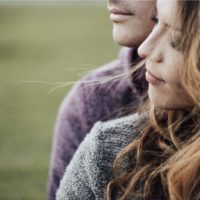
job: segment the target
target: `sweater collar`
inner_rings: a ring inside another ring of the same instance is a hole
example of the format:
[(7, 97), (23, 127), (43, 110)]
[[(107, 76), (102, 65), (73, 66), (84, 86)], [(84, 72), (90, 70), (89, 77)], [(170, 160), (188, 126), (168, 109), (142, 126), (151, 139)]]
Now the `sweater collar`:
[(125, 73), (130, 73), (127, 81), (129, 86), (138, 93), (138, 95), (142, 98), (145, 96), (148, 85), (148, 84), (145, 78), (145, 66), (144, 66), (132, 74), (130, 71), (134, 66), (134, 64), (137, 64), (142, 59), (138, 56), (137, 49), (138, 48), (135, 48), (123, 47), (121, 50), (119, 55), (121, 64), (124, 68)]
[(139, 60), (139, 57), (137, 53), (137, 48), (122, 47), (120, 51), (119, 56), (121, 63), (125, 68), (129, 70), (131, 66), (131, 63), (135, 62), (138, 58)]

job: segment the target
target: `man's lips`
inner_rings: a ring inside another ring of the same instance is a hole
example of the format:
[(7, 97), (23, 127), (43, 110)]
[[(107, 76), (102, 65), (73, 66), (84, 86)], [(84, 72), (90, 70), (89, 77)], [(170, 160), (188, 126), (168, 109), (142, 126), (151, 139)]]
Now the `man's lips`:
[(110, 13), (110, 19), (114, 22), (119, 22), (124, 21), (128, 19), (132, 16), (133, 16), (133, 12), (132, 14), (129, 10), (121, 8), (108, 8), (108, 9)]
[(111, 7), (113, 8), (108, 8), (109, 12), (113, 14), (121, 14), (128, 15), (132, 15), (131, 11), (128, 10), (123, 8)]

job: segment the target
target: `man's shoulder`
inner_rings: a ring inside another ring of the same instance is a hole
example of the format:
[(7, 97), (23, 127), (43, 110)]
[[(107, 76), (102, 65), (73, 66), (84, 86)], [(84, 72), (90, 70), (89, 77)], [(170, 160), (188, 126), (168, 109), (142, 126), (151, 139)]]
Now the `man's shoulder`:
[(91, 84), (92, 86), (92, 83), (101, 83), (103, 79), (104, 81), (107, 80), (112, 77), (124, 72), (125, 68), (121, 61), (117, 59), (103, 65), (102, 66), (92, 70), (86, 74), (80, 79), (80, 83)]
[(88, 79), (94, 79), (103, 77), (107, 77), (120, 74), (127, 71), (127, 68), (131, 67), (129, 66), (132, 61), (132, 59), (137, 59), (135, 58), (131, 58), (134, 57), (136, 49), (134, 48), (123, 47), (119, 52), (119, 54), (118, 58), (99, 67), (91, 71), (82, 78), (83, 80)]
[[(116, 118), (116, 116), (121, 116), (127, 112), (126, 109), (124, 113), (125, 105), (132, 104), (137, 107), (139, 100), (137, 95), (132, 86), (130, 77), (127, 77), (126, 74), (127, 70), (124, 61), (127, 60), (126, 55), (128, 56), (127, 48), (125, 53), (124, 50), (120, 53), (125, 55), (121, 55), (119, 59), (105, 65), (90, 72), (81, 78), (73, 87), (63, 100), (60, 109), (65, 117), (68, 111), (70, 106), (74, 108), (69, 111), (74, 113), (77, 117), (82, 116), (86, 119), (83, 120), (88, 122), (86, 123), (89, 124), (89, 130), (94, 123), (100, 120), (104, 120)], [(76, 110), (76, 112), (73, 111)]]
[(89, 102), (91, 108), (92, 106), (92, 102), (96, 103), (94, 104), (96, 105), (99, 101), (103, 107), (105, 103), (109, 100), (115, 103), (112, 104), (114, 105), (124, 96), (120, 93), (123, 93), (130, 90), (129, 88), (130, 86), (130, 80), (128, 80), (125, 76), (126, 71), (125, 67), (121, 62), (120, 60), (115, 60), (111, 62), (98, 68), (91, 71), (85, 75), (78, 81), (75, 84), (70, 91), (65, 97), (63, 103), (64, 104), (68, 101), (69, 97), (72, 98), (79, 99), (86, 104)]
[[(125, 71), (125, 67), (120, 60), (121, 59), (117, 59), (110, 62), (88, 72), (83, 75), (80, 80), (77, 81), (71, 89), (70, 92), (66, 97), (68, 97), (69, 94), (73, 94), (75, 92), (79, 97), (79, 95), (89, 91), (89, 93), (95, 92), (97, 88), (104, 90), (105, 89), (112, 83), (115, 82), (119, 82), (120, 80), (117, 76)], [(95, 89), (95, 91), (92, 90)]]
[(87, 96), (94, 95), (98, 94), (101, 91), (108, 93), (112, 92), (115, 87), (115, 91), (121, 88), (122, 88), (122, 91), (130, 85), (131, 80), (127, 80), (131, 77), (127, 77), (127, 70), (128, 64), (131, 59), (131, 56), (135, 50), (134, 48), (125, 48), (125, 47), (120, 50), (119, 57), (116, 59), (95, 69), (94, 69), (82, 76), (82, 78), (76, 82), (76, 83), (73, 87), (70, 92), (72, 94), (76, 93), (75, 94), (79, 96), (82, 94), (85, 95), (84, 93), (88, 93)]

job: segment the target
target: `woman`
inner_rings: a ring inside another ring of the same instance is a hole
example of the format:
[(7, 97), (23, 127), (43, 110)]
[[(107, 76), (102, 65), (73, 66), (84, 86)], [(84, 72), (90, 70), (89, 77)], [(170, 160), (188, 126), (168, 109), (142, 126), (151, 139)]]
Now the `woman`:
[(150, 102), (146, 112), (144, 112), (104, 123), (97, 123), (91, 132), (85, 139), (76, 153), (66, 171), (57, 194), (57, 199), (68, 199), (72, 200), (85, 199), (105, 199), (109, 200), (114, 199), (126, 200), (133, 199), (150, 199), (154, 200), (158, 199), (185, 200), (195, 200), (200, 199), (200, 126), (200, 96), (199, 92), (200, 80), (199, 62), (200, 58), (200, 35), (199, 31), (200, 17), (200, 1), (172, 1), (158, 0), (157, 5), (158, 17), (151, 18), (157, 23), (152, 32), (146, 40), (140, 47), (138, 51), (139, 55), (146, 60), (146, 78), (149, 83), (148, 93)]

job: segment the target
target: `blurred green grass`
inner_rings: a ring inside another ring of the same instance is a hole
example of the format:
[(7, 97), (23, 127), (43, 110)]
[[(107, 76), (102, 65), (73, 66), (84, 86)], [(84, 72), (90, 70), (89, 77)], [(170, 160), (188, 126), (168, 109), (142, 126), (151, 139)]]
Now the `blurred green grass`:
[[(65, 5), (48, 6), (0, 5), (0, 25), (1, 29), (0, 40), (0, 78), (1, 82), (0, 87), (0, 158), (0, 200), (37, 200), (46, 198), (46, 187), (51, 147), (52, 137), (57, 111), (60, 103), (71, 86), (59, 88), (51, 92), (56, 85), (56, 82), (72, 82), (80, 78), (82, 74), (107, 62), (116, 57), (118, 48), (112, 40), (111, 31), (112, 26), (108, 19), (108, 15), (105, 7), (94, 7), (90, 6), (78, 7), (68, 7)], [(33, 81), (40, 81), (47, 82), (47, 84)]]

